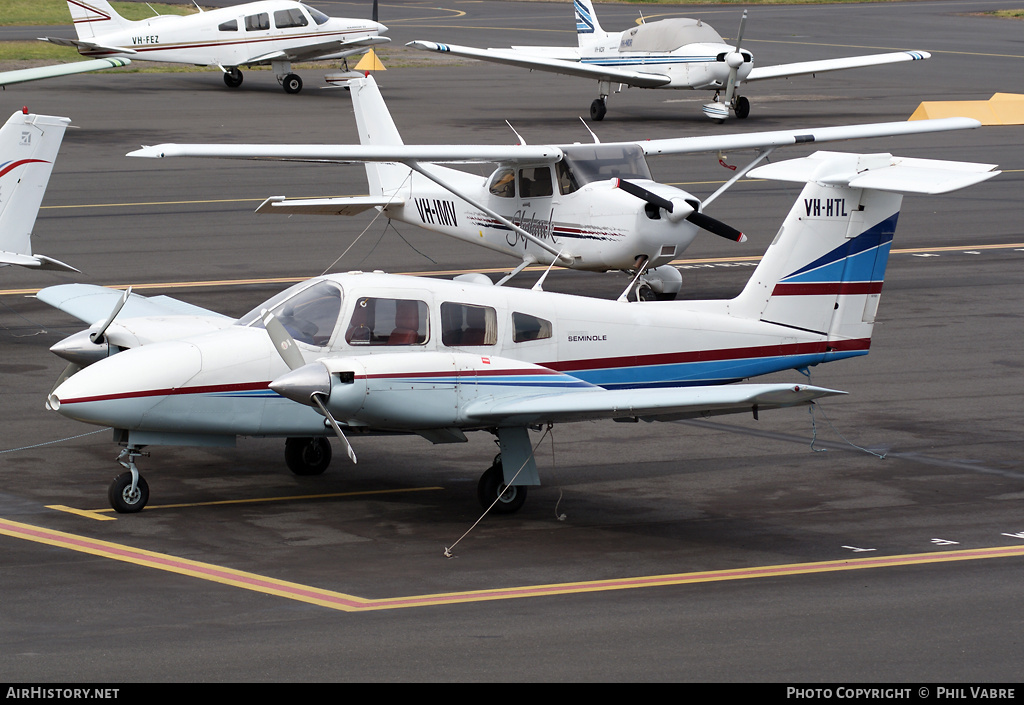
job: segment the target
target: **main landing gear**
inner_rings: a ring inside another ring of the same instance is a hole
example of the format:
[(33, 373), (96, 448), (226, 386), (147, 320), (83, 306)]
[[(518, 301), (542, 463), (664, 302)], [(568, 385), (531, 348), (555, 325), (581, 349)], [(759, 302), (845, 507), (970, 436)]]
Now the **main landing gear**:
[(286, 439), (285, 448), (285, 458), (287, 466), (297, 476), (314, 476), (322, 474), (330, 464), (332, 457), (332, 448), (329, 440), (324, 437), (291, 437)]
[(590, 115), (592, 120), (597, 121), (602, 121), (607, 113), (606, 96), (602, 96), (593, 101), (590, 107)]
[[(291, 72), (290, 62), (273, 62), (273, 68), (276, 78), (287, 94), (297, 94), (302, 90), (303, 82), (300, 76)], [(243, 72), (237, 67), (233, 67), (224, 69), (223, 79), (226, 86), (233, 89), (241, 86), (243, 82)]]
[(478, 483), (478, 500), (483, 508), (488, 509), (493, 503), (493, 512), (500, 514), (510, 514), (520, 510), (526, 501), (527, 491), (527, 486), (508, 485), (504, 484), (504, 476), (500, 453), (495, 458), (493, 464), (481, 477)]
[(226, 86), (230, 88), (238, 88), (243, 83), (243, 74), (236, 66), (225, 71), (223, 76)]

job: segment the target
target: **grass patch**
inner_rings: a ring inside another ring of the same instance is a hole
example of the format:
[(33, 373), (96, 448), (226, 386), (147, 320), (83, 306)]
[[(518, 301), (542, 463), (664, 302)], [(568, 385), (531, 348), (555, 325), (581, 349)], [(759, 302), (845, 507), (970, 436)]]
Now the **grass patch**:
[(994, 16), (996, 17), (1013, 19), (1024, 20), (1024, 9), (1012, 9), (1010, 10), (995, 11), (982, 13), (987, 16)]
[[(0, 0), (0, 26), (70, 25), (71, 19), (67, 3), (63, 0)], [(130, 20), (138, 20), (153, 16), (153, 11), (144, 3), (111, 2), (111, 4), (118, 13)], [(159, 3), (149, 3), (161, 14), (172, 14), (183, 15), (192, 14), (197, 11), (193, 5), (171, 5)]]

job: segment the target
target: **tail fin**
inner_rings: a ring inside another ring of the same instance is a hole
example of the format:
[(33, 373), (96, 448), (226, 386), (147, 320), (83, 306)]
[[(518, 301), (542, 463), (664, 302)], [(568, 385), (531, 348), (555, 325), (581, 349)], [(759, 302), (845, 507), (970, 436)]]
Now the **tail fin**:
[(50, 258), (32, 255), (30, 237), (66, 127), (71, 121), (67, 118), (28, 114), (17, 112), (0, 129), (0, 263), (46, 268), (75, 269)]
[(996, 176), (993, 165), (894, 157), (888, 154), (859, 155), (818, 151), (809, 157), (761, 167), (750, 172), (751, 177), (807, 183), (751, 279), (730, 308), (738, 315), (827, 336), (829, 351), (867, 351), (903, 193), (943, 194)]
[(119, 15), (106, 0), (67, 0), (73, 24), (79, 39), (90, 40), (98, 36), (130, 26), (132, 22)]
[[(404, 143), (373, 77), (368, 75), (366, 78), (353, 80), (349, 82), (356, 122), (361, 144), (366, 145), (400, 145)], [(392, 195), (407, 180), (411, 170), (403, 165), (392, 163), (367, 162), (365, 165), (371, 196)]]
[(574, 8), (578, 43), (581, 53), (585, 54), (589, 48), (606, 38), (608, 33), (604, 31), (600, 24), (591, 0), (574, 0)]

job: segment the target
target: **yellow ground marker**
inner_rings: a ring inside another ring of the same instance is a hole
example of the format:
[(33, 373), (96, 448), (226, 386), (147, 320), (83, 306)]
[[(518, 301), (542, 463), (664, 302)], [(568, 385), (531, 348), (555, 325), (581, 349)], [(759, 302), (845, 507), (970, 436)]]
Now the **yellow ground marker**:
[(0, 534), (138, 565), (148, 567), (348, 612), (355, 612), (574, 594), (735, 580), (764, 578), (992, 558), (1024, 557), (1024, 545), (941, 551), (917, 554), (844, 559), (829, 561), (613, 579), (371, 599), (367, 599), (195, 561), (12, 521), (0, 518)]
[(370, 49), (357, 64), (354, 69), (356, 71), (386, 71), (386, 69), (372, 49)]
[(948, 101), (922, 102), (908, 120), (918, 120), (953, 117), (966, 117), (978, 120), (984, 125), (1017, 125), (1024, 124), (1024, 94), (995, 93), (988, 101)]

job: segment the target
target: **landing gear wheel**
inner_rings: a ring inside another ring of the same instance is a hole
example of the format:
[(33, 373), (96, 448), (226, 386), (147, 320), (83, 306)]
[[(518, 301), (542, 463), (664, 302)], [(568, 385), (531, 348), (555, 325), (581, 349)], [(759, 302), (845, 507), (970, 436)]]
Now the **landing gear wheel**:
[(500, 514), (511, 514), (521, 509), (526, 500), (527, 490), (526, 486), (505, 485), (502, 465), (500, 461), (496, 461), (482, 476), (478, 484), (478, 499), (482, 507), (488, 508), (498, 499), (493, 508), (494, 512)]
[(285, 458), (287, 466), (295, 475), (304, 476), (313, 476), (322, 474), (329, 466), (332, 456), (332, 450), (329, 440), (323, 437), (294, 437), (286, 439), (285, 448)]
[(141, 511), (148, 502), (149, 490), (146, 480), (140, 475), (134, 493), (132, 489), (132, 472), (128, 471), (115, 477), (108, 490), (108, 499), (113, 509), (119, 513), (135, 513)]
[(654, 301), (658, 300), (658, 295), (649, 285), (642, 285), (637, 289), (636, 296), (638, 301)]
[(602, 121), (606, 114), (607, 110), (605, 102), (601, 97), (593, 101), (590, 107), (590, 114), (592, 119), (596, 121)]
[(734, 112), (738, 119), (744, 119), (748, 117), (750, 110), (749, 100), (744, 97), (738, 97), (735, 102)]
[(300, 92), (302, 88), (302, 80), (297, 74), (287, 74), (282, 81), (282, 85), (286, 93), (292, 94), (296, 94)]
[(243, 73), (237, 68), (230, 68), (224, 74), (224, 83), (230, 88), (237, 88), (243, 83)]

